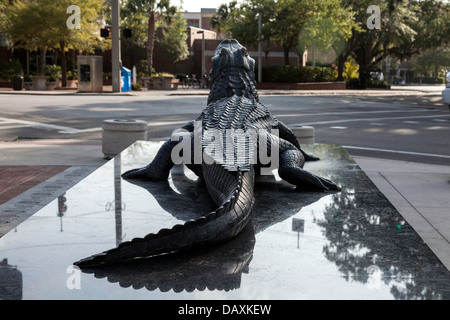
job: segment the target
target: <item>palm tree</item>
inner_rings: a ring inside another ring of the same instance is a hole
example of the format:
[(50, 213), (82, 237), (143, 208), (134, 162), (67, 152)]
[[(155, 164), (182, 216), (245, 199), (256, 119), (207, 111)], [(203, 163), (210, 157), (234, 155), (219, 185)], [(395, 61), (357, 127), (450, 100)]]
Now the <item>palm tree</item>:
[(125, 9), (134, 14), (142, 13), (148, 17), (147, 26), (147, 52), (148, 72), (151, 76), (153, 65), (153, 54), (155, 37), (156, 23), (157, 14), (159, 13), (161, 17), (168, 19), (173, 16), (177, 12), (177, 8), (175, 6), (171, 6), (170, 0), (129, 0), (127, 4)]

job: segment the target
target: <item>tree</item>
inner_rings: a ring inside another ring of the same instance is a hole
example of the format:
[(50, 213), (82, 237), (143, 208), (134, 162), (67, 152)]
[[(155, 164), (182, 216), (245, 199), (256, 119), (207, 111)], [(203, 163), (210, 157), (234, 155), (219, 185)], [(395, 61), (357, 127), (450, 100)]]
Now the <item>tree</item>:
[(155, 38), (156, 25), (157, 15), (158, 12), (161, 17), (168, 19), (170, 21), (171, 17), (177, 12), (177, 8), (170, 5), (170, 0), (129, 0), (126, 4), (126, 8), (130, 13), (135, 14), (142, 14), (148, 17), (147, 24), (147, 51), (148, 73), (151, 74), (153, 66), (153, 54)]
[(355, 21), (354, 12), (344, 9), (341, 4), (341, 0), (325, 0), (320, 2), (319, 10), (315, 11), (313, 15), (305, 24), (299, 35), (298, 52), (302, 53), (306, 47), (312, 51), (313, 59), (313, 65), (315, 62), (314, 54), (316, 49), (327, 51), (332, 49), (339, 55), (342, 51), (342, 44), (350, 38), (352, 34), (352, 29), (356, 29), (360, 26)]
[(213, 30), (219, 33), (224, 33), (227, 38), (231, 37), (231, 29), (233, 25), (233, 21), (241, 15), (242, 11), (239, 6), (237, 1), (235, 0), (225, 4), (221, 4), (217, 10), (217, 14), (212, 17), (211, 23)]
[[(437, 48), (449, 42), (449, 26), (446, 22), (449, 18), (449, 4), (438, 0), (415, 1), (411, 0), (346, 0), (344, 8), (355, 13), (355, 20), (362, 26), (362, 30), (352, 29), (352, 35), (345, 44), (344, 49), (338, 58), (339, 79), (342, 79), (343, 64), (351, 54), (360, 67), (360, 78), (363, 83), (367, 82), (371, 71), (376, 69), (387, 57), (394, 57), (400, 59), (406, 59), (429, 48)], [(377, 5), (380, 9), (381, 29), (370, 29), (365, 26), (370, 15), (363, 8), (367, 8), (371, 5)]]
[[(101, 26), (99, 17), (103, 8), (103, 0), (61, 0), (57, 1), (49, 0), (30, 1), (22, 0), (17, 0), (7, 7), (7, 18), (5, 32), (10, 37), (13, 47), (24, 48), (28, 50), (36, 50), (39, 48), (41, 52), (41, 61), (39, 65), (38, 73), (44, 73), (45, 61), (45, 53), (47, 49), (59, 50), (61, 57), (62, 81), (64, 87), (66, 84), (66, 57), (65, 53), (70, 49), (76, 48), (86, 51), (93, 51), (94, 48), (101, 46), (98, 35)], [(67, 8), (72, 5), (76, 5), (83, 10), (80, 16), (80, 29), (69, 29), (67, 21), (70, 16), (67, 12)]]
[[(47, 32), (46, 19), (40, 19), (43, 17), (41, 11), (43, 9), (38, 2), (20, 1), (15, 1), (5, 5), (5, 19), (2, 24), (3, 31), (9, 40), (9, 46), (13, 48), (21, 48), (32, 51), (40, 50), (40, 58), (38, 66), (38, 73), (44, 74), (45, 62), (45, 54), (49, 45), (49, 40), (45, 35), (46, 30)], [(30, 23), (31, 20), (35, 23)]]
[(187, 59), (189, 55), (189, 49), (187, 43), (188, 36), (186, 32), (186, 21), (181, 14), (177, 14), (173, 24), (167, 28), (164, 27), (162, 37), (157, 40), (160, 45), (173, 59), (174, 63)]
[(450, 47), (443, 47), (441, 48), (433, 49), (426, 51), (419, 55), (414, 57), (413, 61), (414, 69), (421, 74), (425, 75), (430, 73), (434, 74), (435, 80), (437, 80), (439, 73), (440, 69), (444, 67), (450, 67)]
[(266, 57), (267, 57), (272, 43), (272, 24), (274, 17), (274, 0), (250, 0), (239, 5), (237, 1), (231, 1), (228, 5), (222, 4), (218, 9), (217, 14), (213, 17), (212, 22), (213, 29), (220, 33), (224, 33), (229, 38), (233, 37), (244, 43), (248, 46), (257, 47), (259, 38), (258, 14), (261, 13), (262, 21), (261, 36), (261, 40), (265, 48)]
[[(62, 86), (65, 87), (67, 82), (67, 76), (66, 53), (69, 49), (77, 48), (85, 51), (89, 51), (93, 52), (94, 48), (100, 46), (98, 35), (101, 25), (99, 21), (99, 15), (102, 11), (103, 2), (98, 0), (60, 0), (56, 2), (52, 0), (39, 0), (39, 5), (43, 7), (42, 11), (45, 17), (53, 16), (45, 34), (48, 38), (50, 42), (50, 47), (59, 51), (61, 58), (62, 82)], [(71, 29), (68, 28), (67, 21), (70, 17), (67, 13), (67, 8), (72, 5), (75, 5), (82, 9), (82, 13), (80, 16), (80, 29), (75, 28)]]

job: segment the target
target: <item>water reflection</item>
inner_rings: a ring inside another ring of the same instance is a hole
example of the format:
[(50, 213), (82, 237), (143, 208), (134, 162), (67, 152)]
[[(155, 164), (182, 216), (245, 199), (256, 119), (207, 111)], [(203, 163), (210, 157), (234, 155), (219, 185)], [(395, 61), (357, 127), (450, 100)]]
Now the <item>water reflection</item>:
[[(333, 199), (324, 210), (324, 220), (317, 222), (325, 231), (325, 235), (329, 242), (323, 247), (323, 252), (327, 259), (335, 263), (339, 270), (349, 282), (356, 281), (367, 285), (369, 289), (379, 289), (380, 282), (392, 288), (389, 290), (395, 299), (450, 299), (450, 274), (412, 228), (381, 193), (369, 193), (367, 184), (359, 183), (354, 191), (345, 191), (333, 195)], [(430, 281), (430, 278), (439, 279), (439, 281)]]
[(158, 289), (162, 292), (174, 291), (179, 292), (185, 291), (190, 292), (197, 290), (202, 291), (206, 289), (213, 290), (229, 291), (240, 287), (242, 273), (247, 273), (253, 254), (255, 239), (253, 228), (249, 225), (240, 235), (231, 241), (218, 246), (190, 252), (161, 256), (150, 259), (143, 259), (138, 261), (92, 269), (82, 269), (86, 273), (93, 273), (96, 278), (105, 278), (112, 283), (118, 283), (122, 287), (126, 288), (131, 286), (135, 289), (145, 288), (150, 291)]
[[(273, 177), (264, 177), (256, 187), (256, 197), (264, 199), (256, 205), (255, 214), (250, 223), (240, 235), (231, 241), (218, 246), (184, 253), (179, 253), (98, 268), (88, 269), (82, 269), (86, 273), (93, 273), (96, 278), (105, 278), (112, 283), (118, 282), (122, 287), (145, 288), (151, 291), (158, 289), (162, 292), (173, 290), (177, 292), (185, 291), (222, 290), (227, 291), (240, 288), (242, 273), (248, 273), (249, 267), (253, 254), (255, 243), (255, 234), (263, 231), (271, 226), (287, 219), (300, 212), (303, 206), (307, 206), (328, 195), (320, 192), (298, 193), (291, 185), (281, 184)], [(209, 198), (206, 188), (200, 181), (193, 180), (183, 175), (172, 175), (171, 181), (147, 182), (138, 180), (129, 182), (145, 189), (157, 200), (158, 204), (174, 217), (180, 220), (186, 221), (195, 218), (204, 213), (214, 209), (214, 205)], [(278, 198), (283, 210), (274, 207), (274, 197)], [(173, 189), (171, 185), (175, 187), (177, 191)]]
[(60, 195), (57, 200), (58, 209), (58, 213), (57, 215), (60, 219), (60, 231), (63, 232), (63, 219), (62, 219), (67, 211), (68, 207), (66, 203), (67, 200), (65, 192), (64, 194)]

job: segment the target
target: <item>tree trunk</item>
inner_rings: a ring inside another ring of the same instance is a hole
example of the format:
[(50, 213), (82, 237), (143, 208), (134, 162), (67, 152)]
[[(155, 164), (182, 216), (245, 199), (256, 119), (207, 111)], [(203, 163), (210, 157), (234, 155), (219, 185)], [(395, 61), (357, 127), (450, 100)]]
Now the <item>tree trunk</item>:
[(285, 65), (289, 65), (290, 64), (289, 61), (289, 56), (290, 48), (288, 47), (283, 47), (284, 53), (284, 63)]
[(76, 63), (75, 53), (75, 49), (72, 49), (71, 54), (71, 58), (72, 62), (71, 67), (72, 75), (75, 75)]
[(344, 81), (344, 79), (343, 74), (345, 65), (346, 57), (342, 54), (338, 56), (337, 64), (338, 70), (338, 76), (337, 81)]
[(153, 54), (155, 35), (155, 14), (153, 11), (150, 15), (148, 22), (148, 35), (147, 48), (147, 52), (148, 72), (149, 76), (151, 76), (153, 67)]
[(37, 70), (40, 75), (44, 75), (45, 71), (45, 63), (46, 57), (45, 59), (47, 48), (48, 47), (42, 47), (41, 49), (40, 47), (40, 52), (39, 61), (38, 70)]
[(60, 44), (61, 65), (62, 77), (62, 87), (66, 87), (67, 85), (67, 67), (66, 58), (65, 45), (64, 41), (61, 41)]

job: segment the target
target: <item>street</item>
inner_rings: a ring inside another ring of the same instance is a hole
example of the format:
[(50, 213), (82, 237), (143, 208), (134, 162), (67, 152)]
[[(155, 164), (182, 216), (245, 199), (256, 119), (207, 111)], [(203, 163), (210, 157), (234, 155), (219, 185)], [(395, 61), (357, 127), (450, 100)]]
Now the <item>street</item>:
[[(450, 165), (450, 112), (448, 107), (441, 102), (440, 91), (431, 94), (379, 95), (269, 95), (261, 94), (260, 102), (266, 105), (277, 118), (292, 127), (304, 125), (313, 126), (316, 131), (316, 143), (343, 145), (353, 155), (444, 165)], [(164, 139), (169, 137), (172, 131), (188, 121), (195, 119), (206, 105), (207, 95), (184, 95), (181, 89), (175, 93), (162, 94), (116, 95), (84, 95), (70, 94), (43, 95), (1, 94), (0, 99), (0, 141), (12, 141), (28, 139), (74, 139), (101, 140), (101, 127), (103, 120), (121, 118), (147, 120), (149, 139)]]

